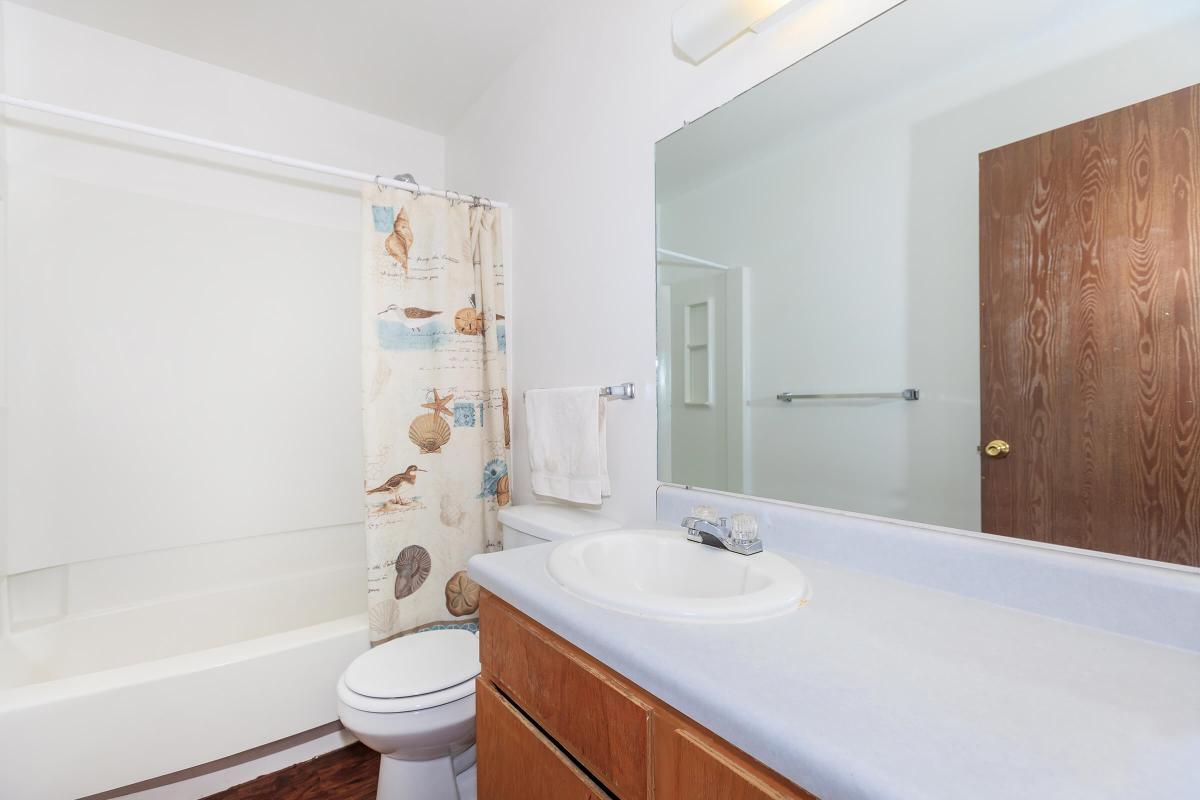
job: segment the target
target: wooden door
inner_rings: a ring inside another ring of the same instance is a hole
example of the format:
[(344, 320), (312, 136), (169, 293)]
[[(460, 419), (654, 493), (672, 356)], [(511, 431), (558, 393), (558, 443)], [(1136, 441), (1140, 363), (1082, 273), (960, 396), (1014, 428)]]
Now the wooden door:
[(1008, 457), (982, 459), (982, 529), (988, 532), (1177, 563), (1200, 565), (1200, 222), (1200, 89), (1197, 85), (993, 150), (980, 155), (981, 441), (1004, 440), (1012, 446)]

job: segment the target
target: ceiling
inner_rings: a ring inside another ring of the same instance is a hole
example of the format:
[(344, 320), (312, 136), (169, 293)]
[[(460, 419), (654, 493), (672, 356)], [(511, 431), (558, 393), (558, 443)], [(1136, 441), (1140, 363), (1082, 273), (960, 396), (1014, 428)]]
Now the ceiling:
[(438, 133), (445, 133), (489, 84), (544, 27), (557, 4), (536, 0), (127, 0), (13, 0), (19, 4), (158, 47)]

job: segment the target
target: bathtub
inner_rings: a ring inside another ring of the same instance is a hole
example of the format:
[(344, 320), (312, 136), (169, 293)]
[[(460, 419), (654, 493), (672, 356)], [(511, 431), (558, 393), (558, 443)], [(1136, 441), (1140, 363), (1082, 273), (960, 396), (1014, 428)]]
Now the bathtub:
[(118, 788), (234, 755), (336, 721), (335, 684), (342, 669), (368, 647), (363, 568), (340, 566), (217, 591), (164, 598), (145, 604), (68, 617), (0, 638), (0, 798), (7, 800), (68, 800)]

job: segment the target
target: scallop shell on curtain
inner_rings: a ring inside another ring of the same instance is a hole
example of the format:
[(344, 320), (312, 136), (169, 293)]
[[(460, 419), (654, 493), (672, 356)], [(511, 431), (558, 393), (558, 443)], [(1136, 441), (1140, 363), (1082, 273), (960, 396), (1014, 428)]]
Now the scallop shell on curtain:
[(432, 568), (432, 560), (427, 550), (419, 545), (411, 545), (402, 549), (397, 557), (395, 564), (396, 571), (395, 592), (396, 599), (401, 599), (410, 595), (417, 591), (429, 576)]
[(376, 603), (369, 611), (369, 624), (372, 641), (386, 636), (396, 627), (399, 621), (399, 605), (395, 600), (387, 599)]
[(437, 412), (417, 416), (411, 424), (409, 430), (409, 439), (418, 446), (422, 454), (440, 453), (442, 446), (448, 443), (451, 436), (451, 427)]

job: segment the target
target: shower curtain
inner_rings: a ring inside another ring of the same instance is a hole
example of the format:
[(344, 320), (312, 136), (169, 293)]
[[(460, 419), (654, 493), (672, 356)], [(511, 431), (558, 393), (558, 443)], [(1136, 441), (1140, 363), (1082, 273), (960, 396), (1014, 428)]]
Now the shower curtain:
[(477, 616), (479, 587), (466, 576), (466, 561), (472, 554), (501, 548), (497, 510), (511, 500), (508, 470), (510, 443), (509, 400), (506, 388), (506, 347), (500, 211), (432, 196), (368, 186), (363, 189), (363, 368), (368, 608), (371, 640), (374, 645), (407, 633), (470, 621)]

